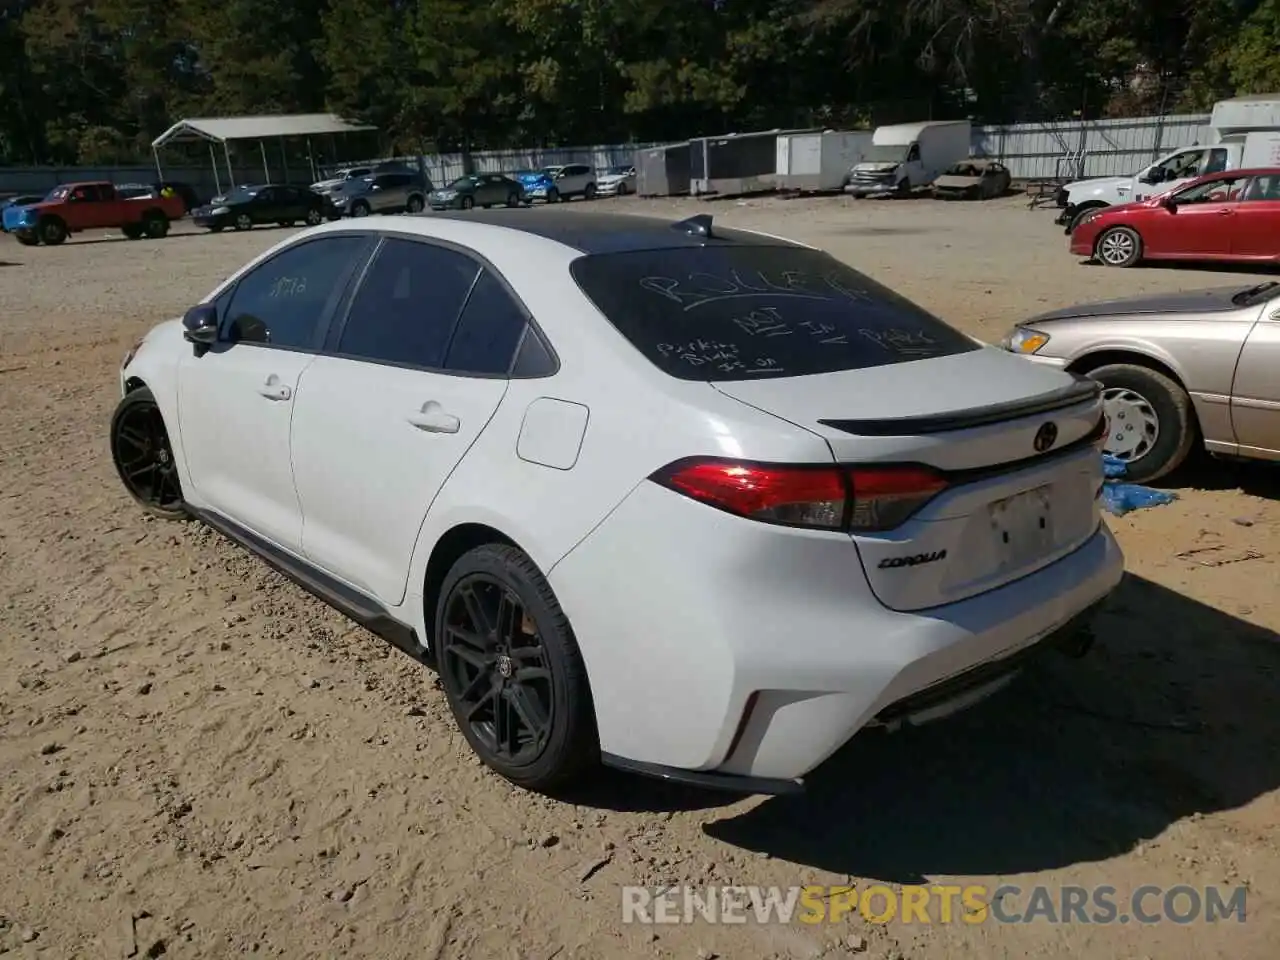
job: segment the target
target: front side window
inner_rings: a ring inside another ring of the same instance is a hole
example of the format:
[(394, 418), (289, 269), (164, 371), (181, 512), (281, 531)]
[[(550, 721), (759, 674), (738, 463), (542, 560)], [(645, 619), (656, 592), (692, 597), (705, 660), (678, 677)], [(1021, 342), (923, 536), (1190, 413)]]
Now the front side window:
[(461, 310), (480, 270), (478, 264), (467, 256), (450, 249), (408, 240), (390, 239), (381, 245), (353, 300), (336, 350), (339, 354), (356, 359), (433, 369), (443, 367), (445, 354)]
[(1208, 182), (1194, 185), (1176, 194), (1177, 202), (1181, 205), (1208, 203), (1233, 202), (1239, 200), (1241, 191), (1249, 178), (1243, 177), (1218, 178)]
[(722, 381), (798, 376), (854, 370), (980, 350), (980, 345), (915, 304), (823, 252), (799, 247), (727, 242), (715, 245), (590, 255), (576, 259), (570, 267), (573, 278), (604, 315), (643, 356), (669, 375), (683, 380)]
[(340, 236), (308, 241), (286, 250), (242, 277), (235, 286), (223, 323), (223, 338), (233, 342), (261, 344), (296, 349), (316, 349), (320, 325), (330, 301), (345, 282), (366, 244), (364, 237)]
[(1197, 176), (1201, 166), (1205, 159), (1205, 150), (1195, 150), (1175, 154), (1153, 169), (1151, 178), (1153, 182), (1165, 181)]

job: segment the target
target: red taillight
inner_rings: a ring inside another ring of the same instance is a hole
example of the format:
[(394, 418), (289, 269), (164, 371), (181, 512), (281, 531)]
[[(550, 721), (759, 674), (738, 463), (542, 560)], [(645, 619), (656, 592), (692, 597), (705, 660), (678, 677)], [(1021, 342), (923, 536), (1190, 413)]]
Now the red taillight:
[(929, 468), (914, 466), (855, 467), (766, 464), (714, 459), (691, 459), (677, 462), (652, 475), (651, 480), (691, 498), (740, 516), (781, 525), (838, 531), (886, 531), (901, 524), (947, 486), (947, 481)]
[(835, 467), (820, 467), (756, 464), (725, 460), (691, 460), (673, 464), (651, 477), (657, 482), (689, 497), (738, 515), (773, 523), (838, 530), (844, 525), (848, 492), (843, 474)]

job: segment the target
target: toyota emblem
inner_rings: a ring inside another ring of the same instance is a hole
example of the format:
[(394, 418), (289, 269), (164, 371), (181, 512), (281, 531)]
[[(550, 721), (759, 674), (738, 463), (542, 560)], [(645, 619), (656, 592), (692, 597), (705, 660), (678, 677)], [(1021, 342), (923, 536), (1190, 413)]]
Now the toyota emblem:
[(1039, 428), (1034, 437), (1033, 442), (1034, 450), (1038, 453), (1042, 453), (1048, 451), (1056, 442), (1058, 435), (1058, 429), (1055, 423), (1051, 422), (1046, 422)]

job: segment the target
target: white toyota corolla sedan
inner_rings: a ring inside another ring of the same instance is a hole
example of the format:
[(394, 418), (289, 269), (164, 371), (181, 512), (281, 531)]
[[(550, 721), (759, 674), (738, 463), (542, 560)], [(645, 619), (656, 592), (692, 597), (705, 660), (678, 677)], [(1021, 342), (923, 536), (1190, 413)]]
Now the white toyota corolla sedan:
[(1123, 559), (1100, 514), (1102, 414), (1097, 384), (981, 344), (820, 250), (774, 237), (716, 226), (708, 215), (679, 221), (544, 209), (410, 216), (327, 224), (291, 236), (241, 269), (178, 319), (158, 325), (126, 357), (109, 439), (126, 490), (157, 516), (202, 520), (425, 663), (435, 665), (460, 729), (483, 762), (515, 783), (538, 790), (561, 786), (598, 764), (746, 792), (787, 792), (864, 726), (924, 722), (974, 702), (1005, 683), (1033, 653), (1087, 648), (1089, 613), (1121, 580)]

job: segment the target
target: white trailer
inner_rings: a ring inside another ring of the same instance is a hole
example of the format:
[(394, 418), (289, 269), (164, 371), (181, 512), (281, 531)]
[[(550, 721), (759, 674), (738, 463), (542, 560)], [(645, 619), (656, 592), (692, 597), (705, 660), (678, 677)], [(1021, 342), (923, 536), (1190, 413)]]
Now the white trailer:
[(808, 192), (840, 191), (847, 182), (850, 169), (862, 159), (873, 138), (872, 131), (827, 131), (819, 133), (804, 133), (779, 136), (777, 140), (777, 164), (775, 181), (778, 189)]

